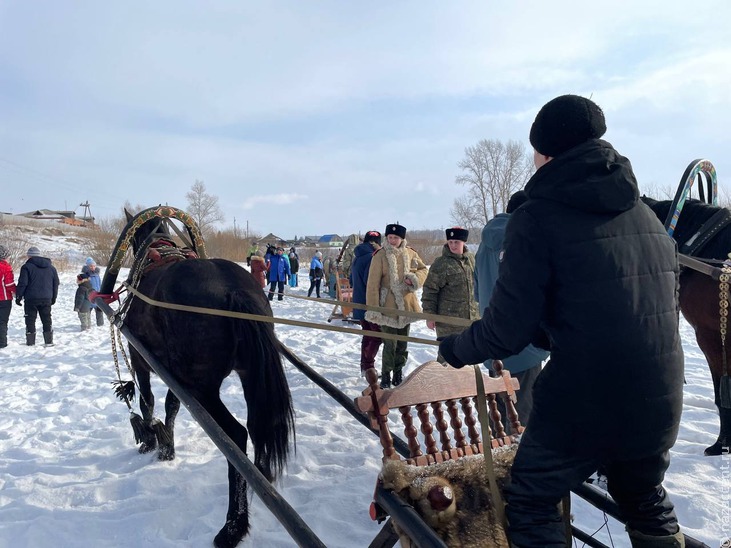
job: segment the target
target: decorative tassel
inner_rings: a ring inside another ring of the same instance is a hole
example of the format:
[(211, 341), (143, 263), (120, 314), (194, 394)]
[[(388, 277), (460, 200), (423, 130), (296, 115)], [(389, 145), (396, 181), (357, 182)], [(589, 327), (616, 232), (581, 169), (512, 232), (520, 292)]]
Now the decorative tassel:
[(119, 380), (110, 382), (114, 388), (114, 392), (117, 398), (121, 401), (129, 402), (130, 401), (134, 401), (135, 397), (135, 386), (134, 381), (124, 381)]
[(163, 422), (158, 419), (153, 419), (152, 424), (152, 428), (157, 438), (159, 445), (164, 446), (168, 446), (173, 443), (173, 439), (168, 430), (163, 423)]
[(143, 434), (146, 430), (143, 419), (141, 416), (133, 412), (130, 412), (130, 420), (132, 427), (135, 439), (136, 444), (142, 443), (143, 439)]
[(719, 392), (720, 398), (720, 407), (728, 409), (731, 409), (731, 376), (726, 374), (721, 377), (720, 382)]

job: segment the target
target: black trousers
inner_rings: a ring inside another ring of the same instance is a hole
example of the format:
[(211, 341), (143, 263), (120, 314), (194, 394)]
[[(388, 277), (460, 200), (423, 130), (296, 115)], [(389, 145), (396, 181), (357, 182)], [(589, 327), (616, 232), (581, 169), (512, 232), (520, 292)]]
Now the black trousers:
[(37, 317), (40, 316), (44, 333), (48, 333), (52, 331), (51, 303), (46, 301), (30, 301), (32, 302), (24, 301), (24, 306), (26, 330), (27, 333), (36, 333), (36, 328), (35, 326)]
[(273, 300), (275, 288), (278, 288), (278, 301), (283, 299), (285, 281), (277, 281), (275, 280), (270, 282), (269, 296), (268, 297), (270, 301)]
[(308, 297), (312, 295), (313, 290), (316, 290), (316, 297), (320, 299), (320, 291), (321, 279), (317, 278), (316, 279), (310, 278), (310, 284), (311, 284), (308, 290)]
[(11, 298), (10, 300), (4, 300), (0, 301), (0, 348), (7, 346), (7, 336), (8, 322), (12, 307), (13, 302)]
[(669, 463), (669, 456), (667, 451), (643, 458), (632, 460), (605, 460), (600, 455), (586, 456), (553, 450), (545, 447), (532, 438), (530, 427), (523, 434), (511, 473), (511, 483), (506, 489), (508, 532), (512, 544), (520, 548), (557, 548), (566, 546), (565, 530), (557, 506), (562, 497), (580, 484), (600, 466), (606, 471), (609, 493), (617, 503), (628, 528), (651, 536), (665, 536), (677, 533), (679, 528), (673, 505), (663, 487), (662, 482)]

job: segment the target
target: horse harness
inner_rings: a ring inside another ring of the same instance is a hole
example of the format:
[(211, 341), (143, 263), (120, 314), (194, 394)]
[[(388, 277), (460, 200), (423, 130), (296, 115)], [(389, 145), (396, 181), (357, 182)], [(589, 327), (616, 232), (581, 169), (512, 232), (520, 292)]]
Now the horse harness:
[(731, 211), (727, 208), (721, 208), (702, 224), (700, 228), (685, 242), (679, 246), (679, 252), (688, 255), (693, 256), (712, 239), (716, 236), (719, 231), (731, 224)]

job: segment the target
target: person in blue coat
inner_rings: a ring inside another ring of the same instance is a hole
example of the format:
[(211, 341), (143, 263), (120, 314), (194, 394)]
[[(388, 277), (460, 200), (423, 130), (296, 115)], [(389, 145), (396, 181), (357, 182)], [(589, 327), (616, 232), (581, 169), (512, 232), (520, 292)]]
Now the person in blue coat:
[[(524, 191), (518, 191), (509, 198), (505, 213), (498, 214), (486, 224), (482, 231), (480, 244), (475, 256), (475, 269), (474, 276), (475, 298), (478, 302), (481, 315), (488, 307), (498, 275), (500, 260), (502, 254), (506, 227), (513, 211), (526, 201), (527, 197)], [(520, 353), (502, 360), (505, 367), (520, 383), (520, 389), (517, 396), (516, 410), (523, 426), (527, 426), (529, 417), (533, 406), (533, 387), (542, 367), (542, 362), (550, 355), (547, 351), (528, 344)], [(498, 399), (498, 408), (502, 416), (506, 416), (505, 404), (502, 399)], [(493, 373), (491, 368), (492, 360), (484, 362), (485, 367)], [(504, 421), (507, 430), (509, 430), (509, 421)]]
[(284, 286), (290, 274), (290, 268), (288, 260), (284, 255), (284, 249), (281, 247), (277, 247), (275, 253), (270, 257), (269, 278), (270, 286), (268, 298), (272, 302), (274, 295), (275, 287), (278, 287), (278, 301), (283, 300), (284, 292)]
[[(352, 303), (366, 304), (366, 290), (369, 271), (373, 253), (381, 247), (382, 237), (379, 231), (369, 231), (365, 235), (362, 243), (356, 246), (354, 250), (354, 257), (351, 263), (349, 280), (353, 290)], [(362, 337), (360, 364), (361, 374), (364, 375), (366, 370), (375, 366), (375, 359), (383, 340), (379, 337), (373, 337), (366, 334)], [(359, 322), (363, 331), (380, 333), (380, 326), (365, 320), (365, 310), (353, 308), (353, 319)]]
[(324, 274), (323, 263), (321, 262), (322, 256), (322, 252), (317, 251), (311, 260), (309, 273), (310, 285), (308, 292), (308, 297), (310, 297), (315, 289), (317, 298), (320, 298), (320, 285)]

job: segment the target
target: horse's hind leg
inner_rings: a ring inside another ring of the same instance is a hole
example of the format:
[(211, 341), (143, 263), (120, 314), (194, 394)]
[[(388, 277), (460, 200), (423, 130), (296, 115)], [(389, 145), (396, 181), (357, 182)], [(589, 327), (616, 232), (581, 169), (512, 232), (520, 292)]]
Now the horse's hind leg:
[(719, 435), (715, 443), (704, 450), (704, 455), (709, 456), (716, 456), (724, 454), (729, 454), (731, 450), (731, 408), (726, 408), (721, 405), (720, 388), (720, 376), (713, 373), (713, 378), (715, 398), (715, 403), (719, 412), (720, 426), (720, 430)]
[[(246, 495), (247, 483), (245, 479), (229, 461), (228, 464), (229, 494), (229, 503), (226, 518), (226, 522), (214, 539), (214, 545), (218, 548), (234, 548), (249, 531), (248, 503)], [(246, 429), (228, 410), (221, 401), (217, 394), (206, 399), (199, 399), (200, 403), (204, 406), (219, 425), (245, 454), (248, 438), (248, 433)]]
[(175, 456), (174, 435), (174, 430), (175, 420), (180, 407), (180, 401), (176, 395), (170, 390), (168, 390), (165, 402), (165, 422), (164, 426), (159, 421), (153, 422), (153, 426), (159, 445), (158, 460), (173, 460)]
[[(724, 349), (720, 341), (718, 329), (706, 329), (696, 328), (696, 339), (708, 362), (712, 378), (714, 390), (714, 402), (718, 409), (720, 421), (720, 431), (716, 442), (704, 450), (704, 456), (717, 456), (728, 452), (731, 445), (731, 409), (722, 407), (720, 393), (721, 376), (723, 368), (723, 355)], [(731, 359), (731, 352), (727, 352), (727, 359)]]

